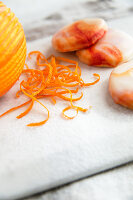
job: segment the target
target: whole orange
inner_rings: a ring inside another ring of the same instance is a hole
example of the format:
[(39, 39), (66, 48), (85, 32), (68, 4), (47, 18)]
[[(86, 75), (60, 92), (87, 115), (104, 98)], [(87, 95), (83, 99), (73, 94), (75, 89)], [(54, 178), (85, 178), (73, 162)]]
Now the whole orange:
[(26, 55), (26, 41), (22, 25), (20, 23), (14, 13), (1, 2), (0, 3), (0, 96), (4, 95), (15, 83), (19, 78), (19, 77), (22, 72), (25, 63)]

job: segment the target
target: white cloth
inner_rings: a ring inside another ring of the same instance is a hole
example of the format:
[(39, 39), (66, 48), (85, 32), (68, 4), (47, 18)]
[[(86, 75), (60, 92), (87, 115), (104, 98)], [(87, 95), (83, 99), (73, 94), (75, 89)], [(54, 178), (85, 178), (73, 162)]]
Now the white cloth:
[(37, 195), (37, 196), (26, 199), (24, 200), (69, 200), (67, 199), (76, 200), (89, 200), (87, 199), (96, 200), (132, 200), (133, 198), (133, 189), (132, 191), (133, 185), (133, 181), (132, 183), (133, 175), (133, 165), (129, 164), (131, 165), (127, 166), (121, 167), (111, 171), (105, 173), (90, 177), (86, 179), (57, 189), (52, 191), (50, 191), (44, 194)]
[[(80, 63), (83, 74), (83, 78), (90, 81), (93, 73), (99, 73), (101, 76), (101, 81), (97, 84), (88, 88), (83, 89), (85, 94), (83, 100), (79, 104), (85, 107), (92, 105), (92, 110), (88, 113), (85, 114), (81, 113), (73, 120), (66, 120), (61, 117), (61, 110), (69, 104), (58, 99), (56, 107), (47, 100), (42, 100), (45, 105), (50, 109), (50, 119), (44, 126), (31, 128), (24, 126), (30, 122), (43, 120), (46, 116), (45, 111), (40, 105), (36, 103), (32, 111), (24, 118), (19, 120), (15, 118), (23, 109), (18, 110), (0, 119), (0, 200), (9, 200), (28, 195), (51, 188), (88, 175), (116, 166), (129, 161), (133, 159), (133, 137), (132, 120), (133, 112), (118, 105), (114, 104), (108, 92), (108, 81), (111, 69), (89, 67)], [(22, 99), (15, 99), (15, 93), (19, 87), (18, 82), (5, 96), (0, 99), (0, 109), (1, 113), (14, 106), (22, 103)], [(51, 47), (51, 38), (45, 38), (28, 44), (28, 50), (40, 50), (44, 53), (50, 54), (55, 53)], [(133, 34), (132, 23), (132, 18), (124, 19), (110, 22), (111, 27), (120, 28), (130, 33)], [(70, 10), (70, 14), (68, 17), (68, 21), (75, 20), (76, 18), (82, 18), (91, 13), (86, 3), (86, 13), (82, 10), (80, 5), (75, 9)], [(105, 9), (105, 15), (107, 18), (116, 16), (127, 15), (127, 12), (119, 12), (115, 9), (113, 9), (109, 12)], [(92, 4), (92, 16), (96, 15), (95, 9), (97, 4)], [(98, 7), (98, 15), (103, 17), (102, 7)], [(70, 58), (76, 59), (73, 54), (60, 54)], [(28, 38), (32, 32), (27, 28)], [(65, 17), (67, 8), (61, 13), (64, 13), (63, 19)], [(34, 28), (34, 22), (29, 25)], [(45, 26), (43, 31), (47, 31), (47, 26)], [(24, 27), (26, 27), (26, 21), (28, 17), (26, 17)], [(44, 22), (40, 20), (41, 26)], [(40, 30), (38, 26), (35, 30)], [(52, 30), (57, 27), (55, 25)], [(39, 26), (37, 20), (36, 24)]]
[[(18, 120), (14, 117), (21, 111), (16, 111), (4, 117), (0, 121), (0, 127), (1, 125), (0, 135), (0, 200), (11, 199), (25, 196), (31, 194), (74, 180), (121, 164), (129, 161), (133, 159), (133, 150), (132, 111), (119, 106), (114, 103), (108, 93), (108, 80), (111, 69), (89, 67), (86, 65), (80, 63), (82, 70), (83, 79), (91, 81), (91, 77), (94, 72), (101, 74), (101, 81), (97, 84), (88, 88), (84, 88), (84, 97), (80, 104), (85, 107), (93, 106), (91, 111), (85, 114), (81, 113), (73, 120), (66, 120), (61, 117), (61, 110), (69, 104), (58, 99), (55, 106), (48, 100), (42, 100), (45, 105), (50, 109), (50, 120), (43, 126), (33, 128), (25, 126), (28, 122), (43, 120), (45, 117), (45, 111), (41, 106), (36, 103), (32, 111), (23, 119)], [(21, 99), (14, 99), (15, 93), (18, 88), (18, 84), (16, 84), (9, 93), (0, 99), (0, 110), (2, 112), (15, 105), (18, 105), (21, 101)], [(55, 53), (51, 46), (51, 38), (47, 38), (47, 39), (34, 42), (28, 46), (28, 50), (40, 50), (44, 53), (49, 54)], [(73, 55), (63, 54), (63, 56), (71, 58), (76, 59)]]

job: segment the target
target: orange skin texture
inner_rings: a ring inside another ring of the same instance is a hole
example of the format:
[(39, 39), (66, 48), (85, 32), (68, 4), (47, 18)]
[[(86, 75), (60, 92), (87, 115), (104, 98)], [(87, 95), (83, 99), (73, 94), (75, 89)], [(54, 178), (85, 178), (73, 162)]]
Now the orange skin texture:
[(15, 83), (19, 78), (19, 77), (22, 72), (25, 63), (26, 55), (26, 41), (23, 29), (17, 18), (11, 10), (6, 7), (1, 1), (0, 3), (0, 25), (1, 23), (0, 30), (0, 96), (3, 96)]
[[(82, 62), (87, 64), (91, 66), (108, 67), (116, 67), (123, 59), (121, 51), (116, 47), (112, 45), (111, 47), (105, 46), (103, 44), (102, 48), (106, 51), (106, 53), (99, 50), (95, 48), (95, 45), (94, 45), (89, 48), (81, 50), (76, 52), (77, 55), (81, 61)], [(113, 55), (113, 59), (112, 57)]]
[[(91, 23), (86, 19), (84, 20), (80, 20), (70, 25), (65, 27), (55, 34), (52, 39), (52, 44), (55, 49), (60, 52), (65, 52), (74, 51), (85, 48), (89, 47), (93, 44), (97, 42), (99, 39), (103, 37), (107, 30), (107, 25), (100, 21), (100, 23), (98, 20), (98, 23), (94, 22), (95, 23)], [(100, 24), (103, 23), (103, 25)]]

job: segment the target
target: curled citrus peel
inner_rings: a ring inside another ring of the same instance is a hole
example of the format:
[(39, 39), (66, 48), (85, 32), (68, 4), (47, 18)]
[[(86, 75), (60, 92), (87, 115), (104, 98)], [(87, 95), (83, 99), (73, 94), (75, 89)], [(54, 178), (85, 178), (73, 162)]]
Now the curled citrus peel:
[[(27, 96), (30, 100), (22, 104), (7, 111), (1, 115), (0, 116), (1, 117), (10, 112), (29, 104), (28, 108), (23, 112), (19, 115), (17, 117), (18, 119), (23, 117), (28, 114), (31, 110), (33, 106), (35, 101), (37, 102), (46, 109), (47, 113), (47, 115), (46, 119), (40, 122), (31, 123), (26, 126), (37, 126), (45, 124), (48, 121), (49, 117), (49, 111), (45, 105), (41, 102), (38, 100), (42, 98), (50, 97), (53, 104), (56, 104), (56, 98), (59, 98), (70, 102), (70, 105), (63, 109), (62, 114), (63, 117), (67, 119), (72, 119), (77, 116), (77, 115), (79, 111), (84, 112), (86, 112), (88, 109), (77, 106), (72, 103), (79, 100), (83, 98), (83, 91), (79, 97), (73, 98), (73, 94), (77, 94), (80, 88), (96, 84), (100, 79), (100, 78), (99, 74), (93, 74), (96, 79), (95, 81), (88, 83), (84, 83), (83, 79), (81, 77), (81, 70), (78, 64), (78, 62), (65, 58), (61, 57), (56, 57), (52, 55), (51, 56), (47, 58), (39, 51), (33, 51), (28, 54), (28, 58), (32, 60), (32, 56), (36, 56), (36, 63), (37, 69), (30, 69), (28, 65), (26, 63), (25, 65), (25, 69), (23, 70), (23, 74), (26, 75), (26, 79), (23, 80), (20, 84), (20, 90), (16, 92), (16, 97), (19, 98), (21, 94), (23, 94)], [(76, 115), (72, 116), (68, 116), (65, 112), (69, 110), (72, 109), (76, 111)], [(69, 63), (65, 66), (64, 63)], [(69, 94), (69, 96), (65, 95)]]
[(1, 113), (0, 117), (2, 117), (7, 114), (20, 108), (24, 106), (25, 106), (31, 102), (31, 100), (27, 101), (24, 103), (18, 106), (12, 108), (8, 110), (2, 114)]

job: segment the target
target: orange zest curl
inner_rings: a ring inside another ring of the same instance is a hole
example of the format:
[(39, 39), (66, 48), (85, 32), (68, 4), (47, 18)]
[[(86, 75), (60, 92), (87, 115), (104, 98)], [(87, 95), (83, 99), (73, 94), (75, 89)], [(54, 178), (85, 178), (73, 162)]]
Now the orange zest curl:
[[(78, 114), (78, 109), (71, 106), (66, 107), (64, 110), (63, 108), (62, 115), (63, 117), (67, 119), (74, 119)], [(66, 115), (65, 112), (71, 109), (75, 109), (76, 111), (76, 115), (71, 117)]]
[[(79, 101), (83, 96), (83, 91), (79, 97), (73, 97), (73, 94), (77, 94), (79, 90), (83, 87), (90, 86), (96, 84), (100, 79), (99, 74), (94, 73), (93, 76), (97, 79), (92, 82), (88, 83), (84, 83), (83, 79), (81, 77), (81, 69), (78, 64), (78, 62), (66, 58), (60, 57), (56, 57), (52, 55), (47, 58), (39, 51), (33, 51), (28, 54), (28, 59), (32, 59), (32, 57), (36, 58), (36, 64), (37, 68), (35, 70), (34, 68), (30, 69), (26, 63), (23, 73), (26, 77), (20, 84), (20, 88), (16, 94), (16, 97), (19, 98), (23, 94), (29, 98), (30, 100), (16, 107), (12, 108), (4, 113), (0, 115), (1, 117), (17, 109), (29, 104), (28, 108), (23, 112), (17, 116), (18, 119), (23, 117), (29, 113), (33, 107), (34, 102), (38, 102), (42, 106), (44, 107), (47, 112), (47, 118), (40, 122), (36, 122), (28, 124), (27, 126), (39, 126), (44, 124), (48, 121), (49, 117), (49, 111), (39, 99), (50, 97), (51, 101), (55, 106), (57, 98), (59, 98), (70, 102), (70, 105), (63, 109), (62, 116), (67, 119), (72, 119), (77, 116), (79, 111), (81, 112), (85, 112), (89, 109), (84, 108), (74, 105), (74, 101)], [(65, 112), (71, 109), (76, 111), (76, 115), (72, 116), (68, 116)], [(64, 65), (65, 62), (68, 65)]]
[(30, 103), (32, 101), (30, 100), (28, 101), (27, 101), (24, 103), (18, 106), (12, 108), (8, 110), (2, 114), (1, 113), (0, 117), (2, 117), (7, 114), (20, 108)]
[(30, 105), (27, 109), (28, 110), (26, 110), (22, 113), (15, 118), (18, 118), (19, 119), (23, 117), (29, 113), (33, 106), (34, 102), (35, 101), (31, 100), (31, 104)]

